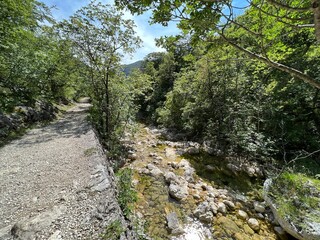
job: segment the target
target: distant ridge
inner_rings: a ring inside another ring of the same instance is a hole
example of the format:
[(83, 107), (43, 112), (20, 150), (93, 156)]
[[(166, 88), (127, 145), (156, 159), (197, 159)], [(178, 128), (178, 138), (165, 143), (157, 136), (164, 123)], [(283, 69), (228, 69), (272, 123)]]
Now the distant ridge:
[(127, 75), (129, 75), (132, 70), (136, 68), (141, 68), (143, 61), (144, 60), (141, 60), (137, 61), (133, 63), (125, 65), (122, 66), (123, 70), (123, 72)]

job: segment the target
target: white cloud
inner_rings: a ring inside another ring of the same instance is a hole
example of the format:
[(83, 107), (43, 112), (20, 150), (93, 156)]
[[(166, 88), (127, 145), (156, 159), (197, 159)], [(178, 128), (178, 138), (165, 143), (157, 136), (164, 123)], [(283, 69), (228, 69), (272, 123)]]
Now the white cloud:
[(156, 45), (155, 39), (164, 36), (168, 36), (178, 34), (179, 32), (175, 24), (171, 23), (166, 27), (159, 24), (150, 25), (149, 22), (151, 16), (151, 12), (147, 12), (142, 15), (137, 16), (133, 16), (128, 12), (124, 12), (124, 18), (134, 20), (136, 26), (135, 30), (138, 36), (142, 39), (143, 43), (143, 47), (137, 50), (137, 52), (133, 55), (133, 59), (128, 56), (124, 56), (123, 63), (128, 63), (137, 61), (143, 59), (148, 53), (155, 52), (166, 51), (162, 48), (157, 46)]
[[(173, 35), (179, 33), (174, 23), (168, 25), (168, 27), (164, 27), (158, 24), (150, 25), (148, 21), (149, 21), (151, 15), (150, 11), (144, 14), (139, 16), (132, 16), (130, 12), (125, 11), (123, 16), (127, 19), (131, 19), (135, 21), (136, 26), (135, 30), (137, 34), (143, 41), (143, 46), (139, 49), (133, 54), (132, 58), (127, 55), (123, 58), (122, 62), (127, 64), (136, 61), (141, 60), (149, 53), (153, 52), (164, 51), (164, 49), (160, 48), (155, 45), (155, 38), (158, 38), (162, 36), (168, 36)], [(84, 6), (90, 2), (90, 0), (62, 0), (40, 0), (50, 7), (54, 5), (59, 9), (52, 11), (54, 17), (58, 20), (66, 19), (74, 13), (79, 9)], [(114, 4), (114, 0), (103, 0), (102, 3)]]

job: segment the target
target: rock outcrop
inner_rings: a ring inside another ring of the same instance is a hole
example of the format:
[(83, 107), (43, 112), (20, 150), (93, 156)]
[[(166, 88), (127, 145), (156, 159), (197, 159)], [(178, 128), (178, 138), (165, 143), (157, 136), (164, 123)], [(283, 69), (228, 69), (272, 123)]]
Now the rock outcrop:
[[(320, 222), (319, 218), (320, 214), (319, 210), (320, 208), (320, 203), (318, 209), (314, 209), (303, 212), (305, 213), (294, 217), (287, 214), (279, 213), (282, 211), (281, 206), (277, 205), (276, 200), (270, 196), (272, 186), (273, 182), (272, 179), (267, 179), (264, 184), (264, 198), (267, 204), (271, 209), (277, 222), (279, 223), (284, 230), (296, 238), (302, 240), (316, 240), (320, 239)], [(319, 216), (316, 220), (314, 217), (314, 213), (317, 212), (319, 213), (315, 215)], [(288, 196), (288, 198), (292, 198), (294, 196)], [(312, 211), (313, 216), (310, 215)], [(300, 206), (296, 206), (297, 208)]]
[(11, 132), (18, 131), (22, 128), (28, 127), (30, 125), (37, 122), (51, 120), (55, 118), (55, 115), (59, 110), (50, 103), (46, 102), (37, 101), (33, 107), (25, 106), (19, 106), (15, 107), (13, 113), (9, 114), (5, 114), (0, 112), (0, 140), (5, 139)]

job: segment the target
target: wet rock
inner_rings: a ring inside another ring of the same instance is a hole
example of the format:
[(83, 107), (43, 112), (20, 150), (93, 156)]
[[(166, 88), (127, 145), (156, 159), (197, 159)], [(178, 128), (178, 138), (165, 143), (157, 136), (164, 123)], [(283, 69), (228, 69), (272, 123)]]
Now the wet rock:
[(239, 210), (237, 214), (240, 219), (246, 220), (248, 218), (248, 214), (244, 211), (243, 210)]
[(178, 235), (184, 233), (184, 232), (180, 224), (176, 213), (175, 212), (171, 212), (166, 216), (167, 222), (168, 227), (172, 235)]
[(254, 210), (259, 213), (264, 213), (265, 211), (265, 207), (262, 203), (258, 202), (254, 202)]
[(260, 227), (258, 220), (254, 218), (249, 218), (247, 222), (250, 228), (251, 228), (255, 231), (259, 231)]
[(227, 211), (226, 206), (223, 202), (219, 202), (217, 206), (218, 206), (218, 210), (217, 208), (218, 212), (219, 212), (223, 214), (225, 214)]

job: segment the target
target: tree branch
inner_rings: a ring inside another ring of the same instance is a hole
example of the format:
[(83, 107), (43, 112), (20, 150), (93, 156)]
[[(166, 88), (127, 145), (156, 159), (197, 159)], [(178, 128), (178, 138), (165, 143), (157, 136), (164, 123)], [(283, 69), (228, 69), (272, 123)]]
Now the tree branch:
[(320, 89), (320, 82), (318, 82), (314, 79), (308, 75), (298, 70), (282, 64), (280, 63), (275, 62), (269, 59), (258, 54), (252, 52), (247, 49), (242, 47), (228, 38), (222, 33), (218, 33), (226, 42), (234, 47), (239, 50), (245, 53), (251, 57), (265, 63), (266, 64), (272, 67), (290, 74), (292, 76), (301, 80), (318, 89)]
[(288, 5), (282, 3), (274, 0), (267, 0), (269, 3), (280, 8), (291, 11), (300, 12), (312, 11), (312, 7), (308, 7), (302, 8), (292, 7)]

